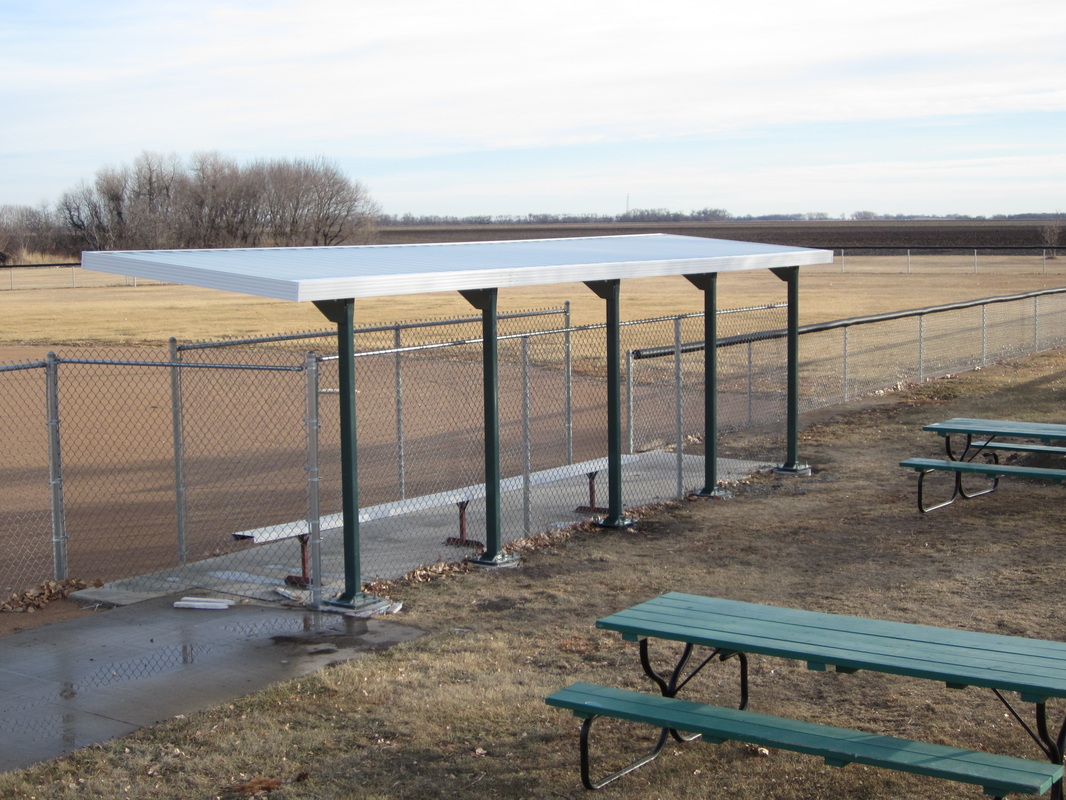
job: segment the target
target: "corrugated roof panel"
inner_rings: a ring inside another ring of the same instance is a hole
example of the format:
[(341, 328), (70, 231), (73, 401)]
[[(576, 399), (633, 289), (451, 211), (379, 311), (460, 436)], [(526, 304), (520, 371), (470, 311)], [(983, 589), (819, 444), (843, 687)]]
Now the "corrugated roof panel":
[(322, 300), (644, 277), (708, 273), (827, 263), (832, 262), (832, 251), (677, 235), (648, 234), (616, 236), (508, 241), (326, 247), (90, 252), (83, 254), (83, 266), (87, 269), (289, 300)]

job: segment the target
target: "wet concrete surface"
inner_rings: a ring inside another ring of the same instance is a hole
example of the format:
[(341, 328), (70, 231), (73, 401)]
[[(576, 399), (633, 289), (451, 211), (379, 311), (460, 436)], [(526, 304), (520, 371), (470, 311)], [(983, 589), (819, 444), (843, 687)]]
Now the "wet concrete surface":
[(0, 646), (0, 771), (15, 770), (120, 736), (182, 714), (188, 714), (256, 692), (273, 683), (311, 673), (329, 665), (420, 637), (423, 632), (386, 615), (364, 619), (349, 615), (242, 602), (222, 610), (176, 609), (174, 596), (148, 600), (4, 637)]

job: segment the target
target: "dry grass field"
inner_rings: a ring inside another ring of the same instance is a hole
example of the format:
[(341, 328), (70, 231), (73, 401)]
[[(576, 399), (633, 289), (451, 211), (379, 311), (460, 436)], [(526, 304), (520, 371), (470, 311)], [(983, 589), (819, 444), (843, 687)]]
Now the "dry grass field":
[[(548, 546), (527, 550), (518, 570), (453, 572), (430, 582), (401, 582), (374, 588), (404, 603), (396, 622), (427, 630), (423, 638), (122, 739), (0, 778), (3, 798), (178, 800), (250, 796), (255, 786), (273, 786), (273, 800), (368, 800), (442, 798), (556, 799), (588, 797), (578, 782), (577, 723), (570, 715), (544, 706), (543, 696), (576, 679), (637, 688), (642, 684), (635, 647), (593, 627), (596, 618), (670, 589), (780, 605), (1058, 640), (1066, 638), (1060, 595), (1066, 558), (1058, 540), (1066, 521), (1061, 486), (1005, 481), (996, 494), (921, 516), (915, 508), (915, 477), (895, 465), (906, 456), (939, 454), (941, 441), (919, 429), (927, 421), (963, 415), (1057, 421), (1066, 391), (1066, 353), (1056, 351), (805, 418), (800, 453), (815, 469), (808, 479), (759, 475), (735, 487), (733, 499), (700, 500), (640, 510), (638, 526), (620, 533), (579, 528)], [(1036, 758), (1032, 743), (994, 698), (978, 689), (952, 690), (925, 681), (868, 674), (813, 673), (789, 662), (760, 657), (752, 660), (752, 710)], [(616, 800), (672, 800), (728, 796), (737, 800), (977, 798), (980, 789), (853, 765), (838, 770), (814, 758), (774, 751), (763, 755), (741, 744), (669, 746), (663, 758), (605, 791)], [(731, 702), (736, 667), (728, 662), (692, 685), (690, 697)], [(597, 738), (598, 762), (606, 768), (632, 752), (634, 730)]]
[[(77, 289), (70, 289), (69, 269), (62, 269), (55, 287), (12, 289), (0, 286), (0, 345), (31, 345), (44, 349), (61, 345), (163, 344), (172, 336), (182, 341), (210, 340), (327, 329), (331, 326), (310, 303), (291, 303), (192, 287), (143, 283), (136, 285), (85, 285), (90, 273), (81, 274)], [(840, 263), (803, 268), (800, 279), (801, 323), (809, 323), (1066, 285), (1066, 258), (1048, 260), (1046, 271), (1039, 257), (1029, 256), (989, 262), (986, 270), (974, 274), (972, 256), (915, 257), (908, 275), (905, 256), (846, 257), (843, 273)], [(627, 320), (702, 311), (702, 294), (682, 278), (625, 280), (622, 284), (622, 313)], [(477, 312), (456, 293), (366, 299), (357, 303), (357, 324), (367, 326), (417, 320), (476, 316)], [(559, 307), (570, 300), (575, 326), (603, 322), (603, 302), (580, 283), (501, 291), (500, 312)], [(719, 307), (724, 309), (785, 302), (785, 284), (768, 272), (724, 274), (719, 278)]]

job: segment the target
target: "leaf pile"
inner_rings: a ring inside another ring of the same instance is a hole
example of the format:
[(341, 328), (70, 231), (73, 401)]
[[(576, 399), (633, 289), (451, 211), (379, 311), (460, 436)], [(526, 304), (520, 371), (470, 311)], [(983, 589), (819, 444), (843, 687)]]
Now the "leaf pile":
[(35, 587), (18, 594), (12, 594), (7, 601), (0, 603), (0, 612), (24, 612), (31, 613), (42, 608), (49, 603), (58, 600), (64, 599), (72, 592), (92, 587), (100, 587), (104, 583), (99, 580), (88, 582), (76, 579), (64, 579), (62, 580), (47, 580)]

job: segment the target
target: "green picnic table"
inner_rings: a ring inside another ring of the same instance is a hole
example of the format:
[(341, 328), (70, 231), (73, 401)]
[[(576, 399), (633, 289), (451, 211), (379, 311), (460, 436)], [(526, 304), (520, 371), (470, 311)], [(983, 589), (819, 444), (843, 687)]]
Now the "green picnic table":
[[(1066, 643), (823, 613), (672, 592), (597, 620), (597, 628), (619, 632), (625, 640), (638, 642), (641, 668), (659, 689), (658, 695), (579, 682), (550, 695), (547, 704), (569, 710), (583, 720), (580, 736), (581, 776), (586, 788), (597, 789), (655, 759), (670, 738), (685, 742), (699, 737), (708, 742), (734, 740), (821, 756), (829, 765), (842, 766), (854, 762), (979, 785), (996, 798), (1012, 793), (1041, 794), (1051, 789), (1053, 798), (1061, 800), (1066, 722), (1054, 734), (1049, 727), (1047, 700), (1066, 697)], [(1036, 727), (1022, 723), (1045, 756), (1047, 762), (957, 748), (756, 713), (748, 710), (747, 656), (771, 656), (803, 662), (813, 670), (833, 669), (845, 673), (867, 670), (941, 682), (950, 688), (981, 687), (991, 690), (1020, 723), (1024, 720), (1007, 695), (1016, 692), (1021, 703), (1032, 704)], [(654, 751), (602, 780), (591, 779), (588, 741), (593, 719), (603, 716), (642, 722), (662, 729)], [(675, 695), (711, 663), (735, 658), (739, 663), (740, 707), (728, 708), (680, 699)], [(655, 639), (685, 644), (679, 661), (664, 675), (652, 668), (649, 647)]]
[[(944, 439), (947, 459), (913, 458), (900, 462), (900, 466), (918, 471), (918, 506), (922, 514), (952, 504), (957, 497), (968, 499), (992, 492), (997, 488), (1001, 477), (1010, 476), (1063, 483), (1066, 479), (1066, 468), (999, 464), (998, 451), (1037, 453), (1055, 457), (1066, 456), (1066, 425), (971, 418), (955, 418), (924, 426), (923, 430), (935, 433)], [(954, 474), (953, 491), (947, 500), (928, 505), (924, 501), (925, 477), (936, 472), (950, 472)], [(963, 474), (984, 476), (992, 481), (980, 491), (967, 491), (963, 484)]]

